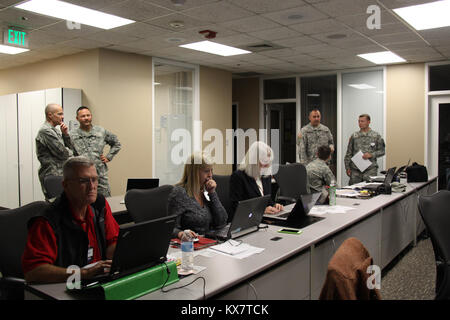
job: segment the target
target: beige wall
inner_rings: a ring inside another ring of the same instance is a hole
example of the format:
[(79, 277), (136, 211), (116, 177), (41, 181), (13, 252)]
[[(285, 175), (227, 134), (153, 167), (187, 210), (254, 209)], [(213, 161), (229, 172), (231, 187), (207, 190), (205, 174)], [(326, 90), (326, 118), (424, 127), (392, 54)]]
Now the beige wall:
[[(226, 146), (225, 140), (226, 134), (226, 129), (232, 129), (232, 78), (230, 72), (206, 67), (200, 67), (200, 118), (202, 122), (202, 126), (203, 132), (211, 128), (217, 128), (222, 132), (223, 138), (223, 163), (226, 162), (225, 156)], [(219, 174), (231, 174), (232, 170), (231, 164), (218, 164), (214, 166), (214, 173)], [(208, 141), (203, 141), (203, 149), (213, 142)]]
[[(82, 103), (90, 107), (93, 113), (93, 123), (104, 127), (117, 135), (122, 144), (122, 149), (109, 165), (109, 175), (112, 195), (124, 194), (126, 179), (130, 177), (152, 177), (152, 57), (101, 49), (95, 49), (90, 51), (0, 71), (0, 95), (60, 87), (83, 89)], [(225, 137), (225, 128), (231, 128), (231, 73), (217, 69), (201, 67), (200, 72), (200, 118), (203, 122), (203, 129), (216, 128), (221, 129)], [(217, 174), (231, 173), (231, 165), (220, 165), (215, 168)]]
[(239, 109), (238, 114), (239, 127), (245, 130), (251, 128), (259, 129), (259, 78), (249, 78), (245, 79), (233, 79), (233, 91), (232, 95), (233, 102), (239, 103), (237, 104)]
[(424, 164), (425, 130), (425, 125), (424, 121), (425, 113), (425, 69), (424, 64), (407, 64), (405, 65), (395, 65), (387, 67), (386, 78), (386, 155), (386, 164), (388, 168), (394, 166), (398, 167), (406, 164), (409, 159)]

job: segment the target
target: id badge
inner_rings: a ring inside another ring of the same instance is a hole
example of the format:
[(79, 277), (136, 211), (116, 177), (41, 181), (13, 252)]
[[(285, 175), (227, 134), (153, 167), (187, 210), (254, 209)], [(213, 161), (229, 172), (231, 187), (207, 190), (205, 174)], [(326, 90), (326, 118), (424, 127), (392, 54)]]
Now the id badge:
[(94, 251), (92, 247), (90, 247), (88, 248), (87, 261), (89, 265), (92, 262), (93, 258)]

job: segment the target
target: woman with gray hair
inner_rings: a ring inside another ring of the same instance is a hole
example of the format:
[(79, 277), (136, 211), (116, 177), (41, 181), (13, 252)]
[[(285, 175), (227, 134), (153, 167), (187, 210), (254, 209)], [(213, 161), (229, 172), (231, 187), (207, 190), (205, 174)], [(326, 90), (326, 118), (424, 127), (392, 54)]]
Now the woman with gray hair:
[[(267, 195), (271, 195), (271, 178), (272, 172), (273, 150), (265, 143), (261, 141), (256, 141), (251, 145), (237, 171), (232, 174), (230, 180), (230, 198), (233, 215), (237, 207), (239, 201)], [(268, 207), (265, 210), (264, 214), (274, 214), (284, 209), (281, 204), (275, 203), (271, 200)]]

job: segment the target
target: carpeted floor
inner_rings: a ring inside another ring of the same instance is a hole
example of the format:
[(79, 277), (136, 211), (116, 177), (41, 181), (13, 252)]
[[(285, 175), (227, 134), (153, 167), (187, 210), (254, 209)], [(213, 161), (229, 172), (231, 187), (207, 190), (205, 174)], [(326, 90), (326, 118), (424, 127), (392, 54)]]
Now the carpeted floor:
[(381, 284), (381, 294), (383, 300), (430, 300), (434, 299), (435, 293), (435, 262), (433, 250), (430, 238), (422, 239), (418, 240), (416, 247), (411, 246), (404, 251), (399, 257), (383, 270)]

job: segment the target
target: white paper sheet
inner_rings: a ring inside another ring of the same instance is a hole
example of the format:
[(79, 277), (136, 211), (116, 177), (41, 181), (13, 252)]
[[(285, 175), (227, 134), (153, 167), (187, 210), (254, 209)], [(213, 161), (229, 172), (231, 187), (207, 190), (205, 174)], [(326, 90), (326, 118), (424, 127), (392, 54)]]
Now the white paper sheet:
[(361, 150), (355, 154), (351, 159), (353, 162), (361, 172), (364, 172), (372, 163), (371, 161), (367, 159), (363, 159), (363, 154)]

